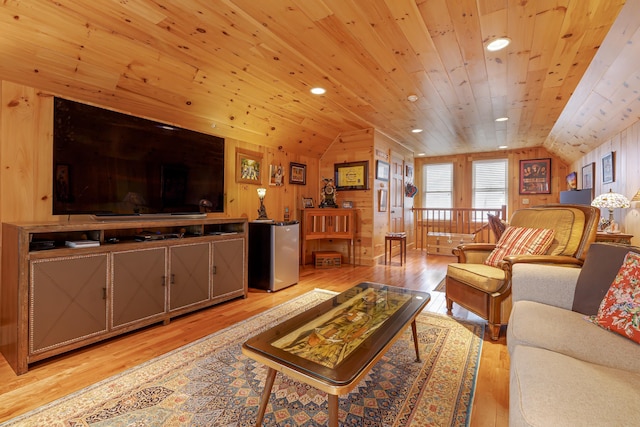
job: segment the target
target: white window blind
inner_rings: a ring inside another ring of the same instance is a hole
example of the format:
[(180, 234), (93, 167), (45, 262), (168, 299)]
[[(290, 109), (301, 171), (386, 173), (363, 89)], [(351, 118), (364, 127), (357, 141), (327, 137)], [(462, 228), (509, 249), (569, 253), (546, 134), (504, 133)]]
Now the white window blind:
[(490, 160), (473, 161), (472, 165), (473, 173), (473, 194), (472, 207), (478, 209), (497, 209), (506, 204), (507, 198), (507, 159), (494, 159)]
[(452, 193), (453, 189), (453, 163), (444, 163), (442, 164), (428, 164), (424, 165), (423, 174), (423, 188), (425, 189), (423, 193), (423, 207), (428, 208), (453, 208), (452, 200), (453, 201)]

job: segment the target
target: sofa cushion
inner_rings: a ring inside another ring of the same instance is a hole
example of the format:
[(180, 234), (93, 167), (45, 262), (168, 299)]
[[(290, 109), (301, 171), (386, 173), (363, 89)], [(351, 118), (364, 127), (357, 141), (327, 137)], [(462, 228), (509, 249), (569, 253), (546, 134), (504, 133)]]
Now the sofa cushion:
[(487, 258), (484, 263), (491, 266), (498, 267), (500, 262), (508, 255), (544, 255), (552, 243), (555, 234), (554, 230), (541, 228), (518, 227), (510, 226), (504, 232), (497, 243), (495, 248)]
[(601, 304), (597, 315), (589, 317), (595, 324), (628, 338), (635, 342), (640, 344), (640, 254), (629, 252), (625, 257), (624, 261), (618, 273)]
[(640, 394), (640, 375), (621, 370), (590, 363), (548, 350), (533, 347), (517, 346), (511, 355), (510, 368), (509, 426), (613, 426), (636, 425), (640, 416), (640, 406), (637, 402), (637, 398)]
[(572, 310), (587, 315), (593, 315), (597, 314), (600, 304), (616, 276), (623, 262), (624, 258), (629, 251), (640, 253), (640, 248), (627, 245), (610, 243), (603, 243), (597, 242), (591, 244), (584, 263), (577, 281)]
[(502, 269), (482, 264), (451, 263), (447, 267), (447, 276), (481, 290), (485, 292), (495, 292), (503, 286), (505, 278), (505, 273)]
[(586, 320), (584, 315), (568, 310), (540, 303), (529, 301), (519, 301), (513, 304), (507, 332), (507, 344), (510, 354), (516, 345), (524, 345), (548, 349), (582, 360), (618, 369), (622, 369), (640, 374), (640, 346), (633, 342), (617, 334), (612, 333), (601, 328)]
[(557, 207), (551, 207), (529, 208), (517, 210), (512, 216), (510, 220), (510, 225), (537, 228), (553, 229), (555, 232), (554, 239), (546, 254), (551, 255), (563, 255), (574, 256), (578, 250), (584, 230), (586, 220), (584, 212), (577, 208), (559, 206)]

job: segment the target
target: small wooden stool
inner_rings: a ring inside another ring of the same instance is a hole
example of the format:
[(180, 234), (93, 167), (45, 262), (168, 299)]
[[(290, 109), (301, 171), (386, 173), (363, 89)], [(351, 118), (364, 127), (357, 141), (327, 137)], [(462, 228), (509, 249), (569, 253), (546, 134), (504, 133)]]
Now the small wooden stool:
[(406, 235), (397, 236), (395, 235), (385, 235), (385, 266), (387, 263), (387, 252), (388, 250), (390, 264), (391, 264), (393, 241), (400, 241), (400, 265), (403, 266), (403, 255), (406, 263)]

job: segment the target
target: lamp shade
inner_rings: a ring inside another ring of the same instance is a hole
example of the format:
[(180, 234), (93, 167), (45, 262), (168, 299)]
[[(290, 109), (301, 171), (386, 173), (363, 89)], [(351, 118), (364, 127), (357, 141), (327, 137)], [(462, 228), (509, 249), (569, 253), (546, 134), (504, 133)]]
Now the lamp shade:
[(640, 202), (640, 190), (638, 190), (636, 194), (635, 194), (631, 200), (631, 202)]
[(610, 192), (601, 194), (592, 201), (591, 205), (595, 207), (604, 208), (611, 210), (618, 208), (628, 208), (630, 204), (629, 200), (625, 196), (618, 193), (615, 193), (610, 190), (608, 191)]

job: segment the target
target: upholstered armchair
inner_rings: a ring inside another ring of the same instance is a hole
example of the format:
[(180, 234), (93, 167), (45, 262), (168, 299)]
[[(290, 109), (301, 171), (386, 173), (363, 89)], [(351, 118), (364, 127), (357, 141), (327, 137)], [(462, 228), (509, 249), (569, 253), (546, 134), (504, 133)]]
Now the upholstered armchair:
[[(512, 216), (507, 227), (497, 244), (471, 243), (458, 246), (452, 253), (458, 257), (458, 263), (448, 264), (445, 287), (447, 311), (450, 315), (454, 302), (487, 320), (491, 339), (498, 340), (501, 325), (506, 325), (511, 311), (511, 278), (512, 266), (516, 263), (536, 263), (562, 265), (569, 267), (580, 267), (585, 259), (589, 246), (595, 239), (601, 211), (597, 208), (583, 205), (553, 204), (517, 210)], [(528, 246), (523, 249), (522, 242), (512, 242), (518, 238), (527, 240)]]

